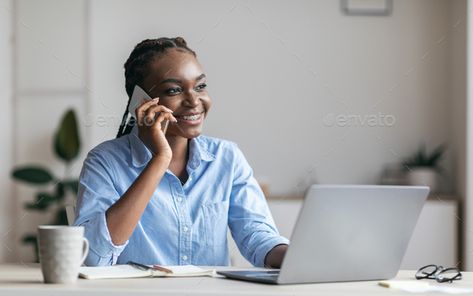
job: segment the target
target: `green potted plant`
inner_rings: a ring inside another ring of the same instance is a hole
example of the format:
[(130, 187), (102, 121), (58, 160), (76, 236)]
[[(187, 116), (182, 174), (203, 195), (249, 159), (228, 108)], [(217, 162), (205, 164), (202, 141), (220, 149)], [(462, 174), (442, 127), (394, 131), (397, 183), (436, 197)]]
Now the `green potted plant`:
[[(70, 175), (71, 162), (78, 157), (80, 148), (80, 137), (75, 113), (71, 108), (63, 116), (54, 136), (53, 143), (53, 148), (55, 156), (65, 164), (65, 175), (61, 177), (54, 176), (48, 168), (38, 165), (27, 165), (15, 168), (12, 173), (12, 177), (16, 180), (34, 186), (40, 187), (33, 201), (25, 204), (25, 209), (34, 211), (45, 212), (54, 211), (54, 217), (50, 224), (57, 225), (67, 225), (67, 218), (65, 208), (66, 204), (71, 202), (70, 199), (75, 199), (78, 189), (78, 180)], [(38, 249), (36, 232), (24, 235), (22, 239), (23, 243), (32, 244), (35, 249), (36, 261), (38, 261)]]
[(420, 147), (414, 155), (404, 161), (403, 165), (407, 172), (407, 182), (411, 185), (421, 185), (430, 187), (431, 191), (434, 192), (438, 189), (437, 183), (438, 173), (441, 169), (439, 166), (439, 163), (443, 156), (446, 149), (445, 145), (441, 145), (437, 147), (429, 153), (426, 148), (425, 145), (421, 145)]

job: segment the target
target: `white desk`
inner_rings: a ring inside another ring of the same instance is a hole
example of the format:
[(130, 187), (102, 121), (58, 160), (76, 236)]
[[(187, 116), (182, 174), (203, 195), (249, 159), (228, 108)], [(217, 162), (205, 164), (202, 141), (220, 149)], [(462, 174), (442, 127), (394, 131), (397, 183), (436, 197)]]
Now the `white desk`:
[[(0, 296), (13, 295), (17, 296), (24, 295), (78, 295), (82, 296), (101, 295), (168, 295), (361, 295), (365, 296), (374, 295), (415, 295), (378, 286), (376, 281), (362, 282), (293, 285), (278, 286), (237, 281), (220, 278), (201, 277), (191, 278), (157, 278), (102, 280), (86, 280), (80, 279), (74, 284), (69, 285), (51, 284), (43, 284), (41, 272), (38, 264), (28, 266), (20, 265), (0, 265)], [(459, 287), (473, 287), (473, 273), (465, 272), (463, 280), (450, 284)], [(414, 271), (401, 271), (395, 279), (413, 279)]]

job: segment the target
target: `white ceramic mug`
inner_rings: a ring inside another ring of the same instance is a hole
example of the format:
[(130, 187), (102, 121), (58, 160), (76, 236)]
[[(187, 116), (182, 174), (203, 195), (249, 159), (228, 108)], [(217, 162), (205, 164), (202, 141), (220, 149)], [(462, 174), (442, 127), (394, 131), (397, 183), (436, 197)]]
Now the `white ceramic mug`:
[(87, 256), (89, 248), (89, 244), (87, 240), (84, 236), (84, 227), (80, 226), (67, 226), (45, 225), (39, 225), (38, 230), (39, 254), (42, 272), (45, 283), (72, 283), (76, 281), (78, 277), (79, 269)]

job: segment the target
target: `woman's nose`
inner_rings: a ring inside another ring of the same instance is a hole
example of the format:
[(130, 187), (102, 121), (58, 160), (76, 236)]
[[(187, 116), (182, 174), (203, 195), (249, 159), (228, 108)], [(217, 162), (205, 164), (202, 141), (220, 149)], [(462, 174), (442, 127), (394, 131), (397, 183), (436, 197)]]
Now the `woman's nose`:
[(186, 97), (185, 102), (189, 107), (194, 107), (198, 105), (199, 105), (200, 100), (197, 94), (193, 92), (189, 92)]

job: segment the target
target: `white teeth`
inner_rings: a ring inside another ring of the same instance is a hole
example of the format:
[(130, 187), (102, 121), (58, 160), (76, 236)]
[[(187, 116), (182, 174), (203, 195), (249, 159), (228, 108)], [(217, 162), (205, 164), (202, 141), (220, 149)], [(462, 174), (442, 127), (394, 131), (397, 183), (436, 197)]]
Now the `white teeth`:
[(197, 115), (187, 116), (183, 116), (181, 117), (185, 120), (193, 121), (196, 120), (200, 118), (200, 114), (195, 114)]

